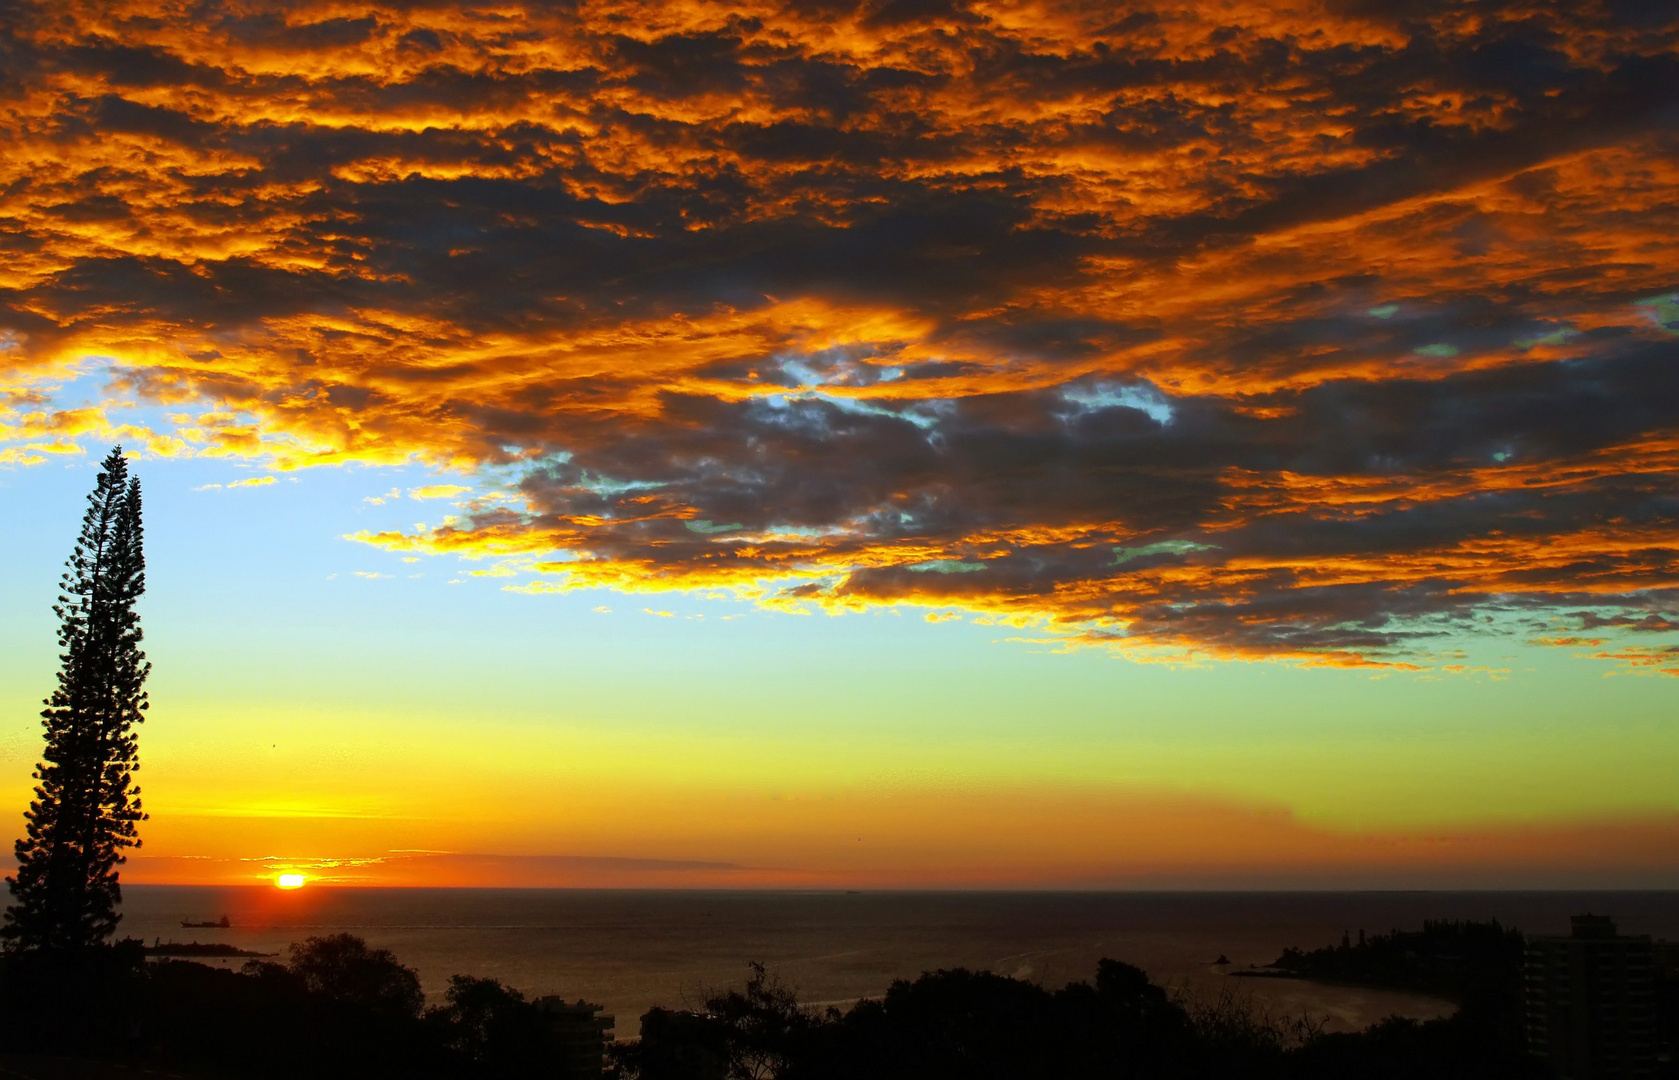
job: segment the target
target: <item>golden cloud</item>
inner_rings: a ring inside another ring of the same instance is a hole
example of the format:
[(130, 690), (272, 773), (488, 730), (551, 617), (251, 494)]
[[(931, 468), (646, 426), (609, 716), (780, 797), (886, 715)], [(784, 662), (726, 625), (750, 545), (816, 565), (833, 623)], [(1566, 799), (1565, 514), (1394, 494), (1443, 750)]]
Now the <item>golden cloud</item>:
[[(1488, 628), (1556, 638), (1558, 620), (1609, 625), (1677, 614), (1673, 487), (1679, 462), (1679, 213), (1669, 117), (1679, 100), (1679, 31), (1673, 18), (1629, 20), (1600, 5), (1444, 5), (1422, 19), (1331, 4), (1177, 6), (963, 2), (917, 13), (891, 5), (499, 5), (495, 10), (353, 2), (225, 5), (201, 20), (154, 1), (66, 2), (23, 7), (11, 34), (1, 154), (0, 463), (27, 464), (118, 434), (156, 454), (228, 455), (280, 470), (350, 461), (514, 470), (517, 487), (429, 530), (356, 535), (392, 550), (522, 557), (530, 588), (717, 589), (788, 609), (914, 603), (1115, 646), (1355, 664), (1412, 664), (1431, 640)], [(177, 408), (170, 431), (113, 422), (109, 410), (131, 400)], [(99, 370), (110, 400), (62, 409), (52, 388)], [(1640, 670), (1671, 671), (1658, 646), (1605, 644), (1601, 655)], [(467, 484), (411, 488), (416, 500), (468, 494)]]
[(451, 498), (470, 491), (470, 487), (460, 485), (442, 484), (420, 486), (408, 490), (408, 497), (415, 500), (427, 500)]

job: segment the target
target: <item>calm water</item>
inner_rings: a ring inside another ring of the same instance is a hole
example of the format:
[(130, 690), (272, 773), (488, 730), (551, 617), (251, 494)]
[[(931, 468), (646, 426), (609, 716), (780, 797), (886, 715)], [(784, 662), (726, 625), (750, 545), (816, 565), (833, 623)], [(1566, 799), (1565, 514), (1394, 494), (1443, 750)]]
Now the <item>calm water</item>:
[[(1586, 911), (1615, 915), (1625, 932), (1679, 939), (1679, 893), (833, 893), (307, 888), (289, 893), (266, 887), (235, 888), (126, 886), (123, 933), (146, 939), (220, 941), (272, 953), (311, 935), (348, 930), (392, 951), (419, 971), (428, 994), (438, 995), (454, 973), (497, 977), (531, 994), (557, 993), (601, 1003), (619, 1018), (619, 1035), (635, 1035), (637, 1017), (652, 1005), (697, 1005), (710, 989), (743, 982), (747, 961), (762, 960), (807, 1002), (846, 1004), (884, 991), (892, 979), (955, 966), (992, 971), (1053, 986), (1092, 977), (1097, 959), (1108, 956), (1143, 967), (1156, 982), (1210, 995), (1231, 981), (1276, 1011), (1329, 1017), (1333, 1029), (1356, 1029), (1393, 1012), (1425, 1019), (1451, 1011), (1449, 1005), (1416, 996), (1270, 980), (1229, 980), (1211, 962), (1225, 953), (1237, 968), (1271, 962), (1285, 946), (1315, 947), (1339, 942), (1343, 931), (1417, 929), (1424, 918), (1491, 918), (1536, 933), (1565, 932), (1568, 914)], [(181, 920), (210, 920), (226, 913), (235, 925), (229, 930), (181, 929)]]

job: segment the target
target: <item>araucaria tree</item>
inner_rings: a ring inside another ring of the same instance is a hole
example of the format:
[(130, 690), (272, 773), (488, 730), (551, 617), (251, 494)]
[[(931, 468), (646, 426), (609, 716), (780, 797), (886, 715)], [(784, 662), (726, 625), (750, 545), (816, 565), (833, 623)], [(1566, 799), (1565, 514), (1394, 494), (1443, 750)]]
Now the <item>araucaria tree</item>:
[(45, 750), (34, 775), (38, 783), (26, 817), (27, 835), (14, 845), (19, 869), (5, 881), (13, 894), (0, 935), (11, 949), (77, 949), (101, 943), (113, 933), (119, 920), (120, 889), (117, 868), (125, 860), (124, 849), (138, 846), (137, 823), (145, 819), (132, 774), (138, 767), (135, 725), (143, 720), (148, 701), (142, 686), (151, 668), (140, 648), (142, 633), (135, 605), (145, 588), (140, 485), (131, 478), (119, 445), (105, 458), (54, 608), (60, 622), (61, 667), (57, 687), (44, 704)]

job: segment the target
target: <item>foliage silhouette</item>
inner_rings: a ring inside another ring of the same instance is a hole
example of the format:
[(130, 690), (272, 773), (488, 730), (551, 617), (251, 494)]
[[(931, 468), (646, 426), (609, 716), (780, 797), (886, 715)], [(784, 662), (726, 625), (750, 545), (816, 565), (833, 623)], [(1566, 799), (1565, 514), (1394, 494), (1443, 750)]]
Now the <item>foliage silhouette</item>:
[[(1480, 1014), (1423, 1023), (1391, 1018), (1362, 1033), (1325, 1035), (1308, 1023), (1277, 1020), (1232, 993), (1200, 1003), (1155, 987), (1136, 967), (1104, 959), (1092, 980), (1054, 989), (994, 974), (956, 969), (895, 982), (882, 998), (816, 1013), (755, 963), (744, 988), (711, 995), (698, 1011), (650, 1010), (641, 1020), (641, 1040), (613, 1046), (616, 1080), (1185, 1080), (1240, 1076), (1247, 1080), (1338, 1080), (1343, 1077), (1538, 1080), (1546, 1071)], [(0, 1041), (11, 1053), (71, 1053), (188, 1075), (277, 1079), (301, 1074), (333, 1080), (497, 1080), (568, 1073), (564, 1052), (536, 1004), (494, 979), (453, 977), (444, 1004), (419, 1015), (417, 984), (391, 954), (347, 934), (294, 945), (289, 965), (252, 961), (240, 973), (172, 959), (145, 962), (139, 942), (69, 952), (19, 951), (0, 957)]]
[(715, 994), (707, 1000), (707, 1011), (722, 1021), (728, 1034), (725, 1049), (730, 1064), (728, 1080), (762, 1080), (783, 1073), (816, 1026), (816, 1017), (798, 1003), (795, 993), (766, 972), (765, 964), (754, 962), (749, 965), (751, 974), (743, 990)]
[(363, 939), (346, 932), (322, 937), (313, 937), (291, 947), (287, 968), (309, 992), (353, 1007), (388, 1016), (411, 1018), (418, 1017), (425, 1001), (418, 974), (414, 970), (400, 964), (390, 950), (370, 948)]
[(424, 1018), (440, 1036), (444, 1045), (462, 1057), (476, 1075), (491, 1077), (539, 1076), (554, 1054), (553, 1040), (537, 1006), (518, 991), (495, 979), (456, 975), (451, 978), (445, 1005), (427, 1011)]
[(62, 653), (58, 684), (42, 713), (47, 742), (34, 776), (38, 782), (26, 818), (26, 836), (16, 842), (17, 872), (6, 879), (13, 896), (0, 936), (12, 950), (81, 949), (106, 941), (118, 927), (120, 896), (117, 867), (125, 861), (124, 849), (139, 846), (136, 824), (146, 818), (131, 774), (138, 769), (135, 725), (143, 721), (148, 702), (143, 687), (150, 668), (140, 647), (142, 633), (135, 605), (145, 588), (140, 488), (118, 446), (103, 461), (54, 609), (60, 621), (58, 638)]
[(632, 1080), (726, 1080), (736, 1069), (730, 1058), (730, 1038), (724, 1024), (712, 1015), (654, 1007), (641, 1017), (639, 1039), (632, 1043), (616, 1043), (612, 1049), (612, 1059), (619, 1074)]
[(11, 1053), (68, 1053), (96, 1057), (124, 1056), (132, 1049), (149, 973), (139, 941), (125, 941), (112, 945), (69, 950), (51, 949), (15, 950), (0, 956), (0, 1044)]
[[(457, 1050), (446, 1026), (418, 1015), (412, 999), (389, 989), (404, 986), (406, 969), (387, 953), (346, 935), (306, 942), (294, 950), (295, 966), (253, 960), (239, 972), (176, 959), (145, 960), (139, 941), (73, 951), (21, 951), (0, 956), (0, 1045), (6, 1053), (122, 1062), (132, 1067), (188, 1075), (284, 1079), (303, 1075), (331, 1080), (461, 1080), (538, 1075), (527, 1068), (537, 1058), (527, 1053), (516, 1072), (492, 1066), (518, 1057), (508, 1052), (507, 1025), (491, 1022), (478, 1046), (481, 1061)], [(79, 1075), (92, 1071), (65, 1066), (52, 1074)]]
[(1348, 1076), (1481, 1078), (1485, 1080), (1535, 1080), (1545, 1074), (1520, 1045), (1473, 1015), (1421, 1024), (1392, 1018), (1363, 1033), (1328, 1036), (1309, 1018), (1279, 1020), (1232, 990), (1206, 1003), (1166, 993), (1136, 967), (1103, 959), (1093, 983), (1077, 982), (1058, 990), (985, 972), (943, 970), (895, 982), (883, 997), (819, 1015), (798, 1005), (795, 996), (753, 965), (745, 990), (710, 997), (701, 1012), (653, 1009), (642, 1017), (640, 1042), (614, 1048), (622, 1080), (1173, 1080), (1237, 1076), (1259, 1080), (1326, 1080)]
[(279, 964), (252, 961), (240, 973), (188, 961), (167, 959), (146, 964), (140, 1019), (142, 1061), (148, 1066), (176, 1072), (198, 1072), (221, 1076), (275, 1078), (300, 1076), (365, 1080), (445, 1080), (466, 1075), (455, 1059), (419, 1018), (388, 1008), (370, 1007), (365, 995), (336, 996), (321, 991), (306, 978)]

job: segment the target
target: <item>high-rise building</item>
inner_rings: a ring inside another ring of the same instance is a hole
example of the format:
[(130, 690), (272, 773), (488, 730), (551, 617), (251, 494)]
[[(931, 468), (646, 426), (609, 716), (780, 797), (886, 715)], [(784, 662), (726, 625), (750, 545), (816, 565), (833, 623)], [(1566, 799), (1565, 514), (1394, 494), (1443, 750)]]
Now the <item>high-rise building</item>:
[(614, 1033), (614, 1016), (601, 1014), (601, 1005), (588, 1003), (580, 999), (571, 1004), (558, 996), (547, 996), (537, 999), (537, 1005), (554, 1039), (559, 1057), (555, 1080), (599, 1080), (603, 1076), (604, 1052)]
[(1649, 936), (1622, 936), (1608, 917), (1587, 914), (1572, 917), (1572, 933), (1566, 937), (1529, 937), (1526, 949), (1524, 989), (1527, 1037), (1530, 1052), (1548, 1061), (1560, 1080), (1629, 1080), (1657, 1076), (1657, 1018), (1655, 948)]
[(1657, 941), (1655, 945), (1657, 1017), (1657, 1075), (1668, 1080), (1679, 1078), (1679, 942)]

